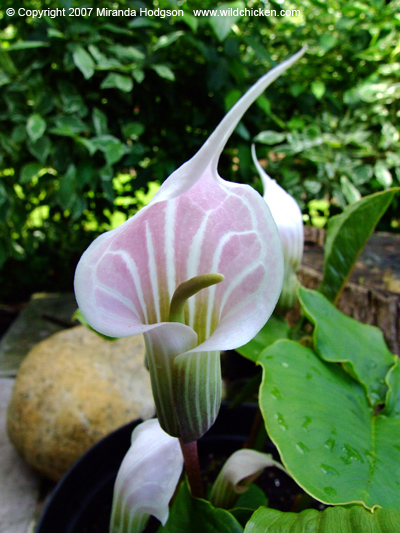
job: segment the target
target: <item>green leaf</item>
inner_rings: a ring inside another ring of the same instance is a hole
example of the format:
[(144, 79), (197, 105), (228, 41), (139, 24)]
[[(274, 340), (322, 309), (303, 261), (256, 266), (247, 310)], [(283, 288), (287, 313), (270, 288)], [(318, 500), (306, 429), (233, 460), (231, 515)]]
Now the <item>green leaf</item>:
[(155, 64), (157, 65), (152, 65), (151, 68), (161, 77), (168, 80), (173, 81), (175, 80), (175, 76), (172, 70), (167, 65), (159, 64)]
[(120, 140), (117, 138), (111, 135), (100, 135), (102, 136), (98, 136), (91, 139), (94, 144), (95, 144), (97, 148), (103, 152), (105, 152), (109, 149), (114, 145), (122, 144)]
[(382, 135), (379, 145), (385, 150), (399, 141), (400, 135), (399, 131), (389, 122), (385, 122), (382, 126)]
[(311, 90), (317, 100), (321, 99), (324, 94), (326, 89), (325, 84), (324, 82), (320, 81), (313, 81), (311, 85)]
[(289, 89), (290, 93), (291, 94), (296, 98), (302, 94), (306, 89), (307, 87), (302, 83), (296, 82), (292, 84), (291, 84)]
[(74, 137), (78, 134), (83, 132), (88, 129), (85, 123), (78, 118), (74, 116), (60, 116), (55, 119), (55, 126), (49, 132), (55, 135)]
[(71, 208), (71, 218), (73, 221), (78, 220), (80, 216), (81, 216), (85, 209), (87, 209), (88, 205), (86, 198), (75, 193), (74, 198), (74, 202)]
[(247, 524), (244, 533), (351, 533), (397, 533), (400, 529), (400, 512), (392, 509), (378, 509), (373, 513), (360, 506), (345, 507), (331, 507), (321, 511), (310, 509), (305, 510), (300, 513), (284, 512), (263, 507), (257, 510)]
[(251, 509), (255, 510), (261, 506), (266, 506), (268, 503), (268, 499), (265, 493), (257, 484), (251, 483), (246, 491), (240, 494), (236, 503), (235, 506), (236, 509), (241, 508)]
[(106, 159), (107, 165), (111, 166), (118, 162), (125, 154), (125, 146), (121, 144), (117, 145), (114, 145), (109, 148), (105, 153), (105, 157)]
[(271, 113), (271, 105), (269, 100), (263, 95), (256, 100), (256, 102), (257, 106), (264, 111), (264, 112), (268, 117)]
[(396, 357), (396, 364), (392, 368), (389, 373), (387, 381), (389, 387), (389, 391), (387, 396), (386, 403), (385, 407), (382, 412), (382, 415), (392, 417), (400, 417), (400, 359)]
[(326, 240), (322, 283), (319, 290), (333, 302), (337, 302), (359, 256), (378, 222), (388, 207), (398, 189), (392, 189), (365, 197), (359, 201), (346, 207), (342, 213), (331, 218), (328, 223)]
[(20, 50), (31, 49), (36, 48), (49, 47), (50, 45), (49, 43), (41, 41), (21, 41), (14, 44), (12, 44), (7, 47), (7, 51)]
[(224, 509), (214, 508), (211, 503), (205, 500), (193, 498), (190, 493), (186, 482), (184, 482), (181, 487), (177, 496), (171, 508), (169, 518), (165, 526), (158, 529), (158, 532), (173, 533), (213, 533), (243, 533), (243, 529), (239, 523), (233, 515)]
[(0, 71), (0, 86), (6, 85), (7, 84), (11, 82), (11, 78), (5, 73), (6, 72)]
[(68, 168), (68, 169), (64, 176), (61, 177), (59, 186), (58, 195), (59, 202), (60, 206), (64, 209), (70, 209), (74, 205), (76, 198), (76, 168), (72, 163)]
[(37, 162), (33, 162), (25, 165), (22, 168), (19, 180), (19, 183), (23, 184), (26, 183), (30, 182), (38, 173), (42, 168), (41, 164)]
[(100, 70), (109, 70), (113, 69), (124, 68), (124, 66), (116, 59), (112, 57), (108, 57), (103, 54), (94, 44), (89, 44), (88, 48), (91, 54), (95, 60), (97, 64), (97, 68)]
[(97, 151), (97, 147), (90, 141), (92, 140), (87, 139), (84, 137), (75, 137), (76, 142), (77, 142), (83, 145), (88, 151), (91, 157)]
[(362, 503), (371, 509), (377, 506), (400, 509), (400, 449), (399, 442), (400, 428), (398, 378), (398, 370), (389, 374), (390, 395), (387, 402), (393, 407), (378, 414), (368, 403), (363, 387), (349, 376), (339, 365), (324, 362), (312, 351), (292, 341), (280, 340), (265, 350), (260, 359), (264, 372), (263, 380), (260, 390), (260, 406), (268, 434), (278, 448), (283, 464), (294, 479), (307, 492), (321, 502), (332, 504)]
[(318, 40), (318, 44), (321, 50), (322, 50), (322, 54), (320, 55), (323, 55), (328, 51), (337, 45), (338, 41), (336, 37), (330, 33), (328, 33), (320, 36)]
[(375, 164), (374, 169), (374, 173), (378, 181), (385, 189), (389, 188), (392, 184), (393, 180), (391, 173), (386, 165), (383, 161), (379, 161)]
[(262, 506), (268, 506), (268, 499), (264, 491), (258, 486), (253, 483), (251, 483), (248, 490), (241, 494), (240, 495), (235, 505), (235, 509), (230, 509), (229, 511), (238, 521), (244, 528), (247, 522), (249, 521), (255, 510)]
[(133, 140), (137, 140), (140, 136), (145, 131), (145, 127), (142, 123), (136, 122), (129, 122), (125, 124), (124, 124), (121, 129), (125, 138), (129, 138)]
[(314, 334), (314, 345), (317, 352), (325, 361), (331, 362), (344, 363), (349, 367), (350, 373), (358, 382), (364, 386), (370, 403), (372, 407), (385, 403), (387, 388), (385, 380), (390, 368), (395, 364), (395, 358), (387, 347), (382, 332), (379, 328), (361, 323), (341, 312), (320, 293), (300, 287), (299, 292), (300, 303), (307, 318), (315, 325)]
[(43, 135), (46, 130), (46, 122), (39, 114), (35, 113), (30, 116), (27, 121), (26, 129), (29, 136), (32, 142), (36, 142)]
[(145, 78), (145, 74), (143, 70), (139, 68), (134, 68), (132, 72), (132, 75), (136, 82), (140, 84), (144, 79)]
[(30, 140), (27, 142), (27, 146), (30, 153), (37, 159), (41, 162), (44, 163), (50, 153), (51, 149), (51, 142), (49, 138), (45, 135), (44, 135), (34, 143)]
[(125, 146), (120, 140), (113, 136), (109, 135), (102, 135), (91, 139), (92, 144), (104, 153), (106, 159), (107, 165), (111, 166), (122, 158), (126, 151)]
[(236, 351), (245, 357), (255, 362), (257, 362), (262, 351), (267, 347), (279, 339), (288, 338), (290, 329), (289, 325), (285, 319), (277, 315), (272, 315), (266, 324), (254, 338), (248, 343), (243, 346), (236, 349)]
[(342, 191), (348, 203), (350, 204), (360, 200), (361, 199), (361, 195), (357, 188), (356, 188), (346, 176), (341, 176), (340, 180), (342, 189)]
[(241, 91), (237, 89), (234, 89), (229, 92), (228, 92), (224, 98), (225, 108), (226, 112), (233, 107), (234, 104), (239, 100), (242, 95)]
[(240, 15), (234, 15), (234, 10), (241, 10), (245, 8), (244, 2), (240, 1), (234, 1), (236, 2), (224, 3), (221, 4), (216, 8), (220, 15), (216, 16), (210, 16), (208, 19), (209, 23), (213, 30), (217, 38), (220, 42), (224, 41), (230, 32), (232, 27), (241, 17)]
[(104, 113), (99, 109), (95, 107), (92, 112), (92, 119), (96, 134), (100, 136), (107, 133), (108, 129), (107, 124), (107, 117), (105, 113)]
[(354, 173), (352, 174), (352, 178), (355, 184), (357, 185), (361, 185), (369, 181), (373, 174), (372, 166), (370, 165), (363, 165), (354, 169)]
[(121, 60), (135, 61), (140, 60), (138, 61), (144, 60), (146, 56), (142, 51), (135, 47), (131, 46), (124, 46), (117, 44), (107, 47), (112, 52)]
[(95, 66), (94, 62), (92, 58), (86, 50), (82, 46), (77, 46), (73, 53), (73, 60), (75, 64), (82, 73), (86, 79), (90, 79), (93, 75), (95, 71)]
[(77, 113), (81, 116), (83, 116), (87, 113), (87, 109), (85, 105), (82, 97), (79, 93), (74, 85), (64, 80), (60, 79), (57, 84), (63, 104), (63, 109), (64, 113), (68, 114)]
[(189, 26), (193, 33), (196, 33), (199, 24), (199, 20), (198, 17), (196, 17), (186, 12), (185, 11), (183, 17), (181, 17), (181, 20)]
[(116, 34), (127, 35), (128, 37), (132, 37), (132, 32), (126, 29), (115, 24), (107, 23), (101, 25), (101, 29), (104, 29)]
[(52, 28), (48, 27), (47, 29), (47, 33), (48, 37), (53, 38), (66, 39), (66, 36), (60, 31), (55, 28)]
[(5, 73), (9, 74), (14, 75), (18, 74), (18, 70), (11, 58), (9, 54), (5, 50), (0, 48), (0, 67)]
[(150, 17), (135, 17), (128, 23), (128, 27), (136, 29), (139, 28), (158, 28), (159, 26), (157, 22), (153, 20), (152, 21)]
[(259, 142), (263, 144), (270, 145), (278, 144), (279, 143), (283, 142), (286, 138), (286, 134), (284, 133), (268, 130), (260, 132), (254, 139), (254, 142)]
[(102, 89), (111, 88), (116, 88), (124, 92), (130, 92), (133, 87), (133, 81), (131, 77), (119, 74), (113, 73), (109, 73), (105, 79), (102, 82), (100, 86)]
[(157, 50), (161, 48), (167, 47), (169, 46), (180, 38), (185, 33), (182, 31), (178, 31), (165, 35), (161, 36), (157, 41), (154, 46), (153, 51)]
[(88, 329), (92, 331), (105, 340), (110, 341), (114, 341), (119, 339), (116, 337), (110, 337), (102, 334), (92, 328), (87, 322), (79, 308), (72, 314), (71, 321), (77, 321), (82, 325), (88, 328)]
[(25, 141), (27, 137), (26, 127), (22, 124), (18, 124), (20, 125), (16, 125), (11, 134), (11, 140), (16, 143), (19, 144)]

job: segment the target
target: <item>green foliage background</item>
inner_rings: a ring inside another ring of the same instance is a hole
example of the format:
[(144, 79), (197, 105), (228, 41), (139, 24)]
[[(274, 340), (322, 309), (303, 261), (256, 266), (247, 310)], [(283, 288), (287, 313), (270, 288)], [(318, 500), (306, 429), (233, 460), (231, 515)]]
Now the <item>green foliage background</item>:
[[(74, 268), (79, 256), (98, 233), (117, 225), (146, 203), (157, 187), (175, 168), (192, 156), (239, 96), (267, 70), (307, 43), (309, 53), (262, 96), (246, 115), (221, 158), (220, 173), (226, 179), (247, 182), (262, 190), (250, 157), (250, 142), (257, 140), (257, 153), (270, 172), (299, 202), (306, 214), (311, 199), (323, 199), (331, 215), (362, 196), (400, 183), (400, 144), (398, 131), (400, 84), (400, 1), (369, 0), (349, 3), (343, 0), (307, 0), (277, 3), (241, 2), (222, 4), (194, 0), (181, 2), (163, 0), (144, 3), (120, 0), (118, 9), (184, 9), (184, 17), (96, 16), (97, 8), (112, 9), (114, 4), (101, 1), (24, 2), (24, 9), (69, 8), (93, 7), (92, 15), (34, 18), (6, 15), (6, 7), (20, 7), (6, 0), (0, 15), (0, 263), (0, 298), (21, 298), (37, 290), (70, 290)], [(193, 17), (193, 9), (218, 8), (300, 9), (300, 16)], [(396, 199), (381, 226), (399, 225)]]

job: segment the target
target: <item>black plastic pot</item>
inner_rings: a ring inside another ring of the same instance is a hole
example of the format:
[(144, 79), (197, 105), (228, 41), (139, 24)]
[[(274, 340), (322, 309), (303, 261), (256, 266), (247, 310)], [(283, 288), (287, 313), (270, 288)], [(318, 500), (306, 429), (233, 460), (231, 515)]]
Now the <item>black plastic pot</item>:
[[(81, 458), (75, 464), (59, 483), (54, 490), (44, 510), (36, 529), (36, 533), (95, 533), (105, 531), (105, 525), (109, 523), (114, 482), (121, 462), (129, 447), (131, 434), (135, 426), (142, 421), (136, 420), (112, 433), (94, 446)], [(201, 466), (205, 467), (213, 457), (226, 457), (241, 447), (248, 436), (251, 429), (256, 409), (254, 405), (243, 405), (238, 408), (231, 409), (224, 404), (214, 425), (198, 444)]]

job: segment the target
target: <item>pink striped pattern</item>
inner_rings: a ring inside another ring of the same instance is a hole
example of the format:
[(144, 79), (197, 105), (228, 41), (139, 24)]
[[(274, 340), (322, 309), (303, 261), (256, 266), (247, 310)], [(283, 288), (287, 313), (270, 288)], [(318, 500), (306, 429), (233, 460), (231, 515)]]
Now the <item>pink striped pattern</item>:
[(193, 187), (176, 198), (151, 204), (123, 225), (94, 242), (84, 255), (77, 269), (75, 284), (79, 306), (92, 327), (104, 334), (117, 337), (132, 335), (150, 330), (158, 324), (168, 321), (169, 303), (177, 286), (191, 277), (209, 272), (220, 272), (226, 279), (216, 286), (203, 290), (188, 301), (185, 323), (197, 333), (200, 346), (206, 351), (233, 348), (245, 343), (264, 325), (277, 300), (282, 271), (280, 244), (275, 226), (263, 200), (256, 192), (247, 186), (218, 181), (207, 171)]

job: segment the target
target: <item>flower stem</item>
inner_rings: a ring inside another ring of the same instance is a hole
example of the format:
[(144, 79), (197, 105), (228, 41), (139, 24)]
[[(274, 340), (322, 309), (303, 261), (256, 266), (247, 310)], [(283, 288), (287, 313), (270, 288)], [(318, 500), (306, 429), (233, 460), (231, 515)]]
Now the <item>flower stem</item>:
[(192, 496), (198, 498), (205, 498), (204, 488), (201, 473), (198, 456), (197, 447), (197, 441), (185, 443), (180, 438), (179, 440), (184, 460), (185, 468), (187, 474)]

